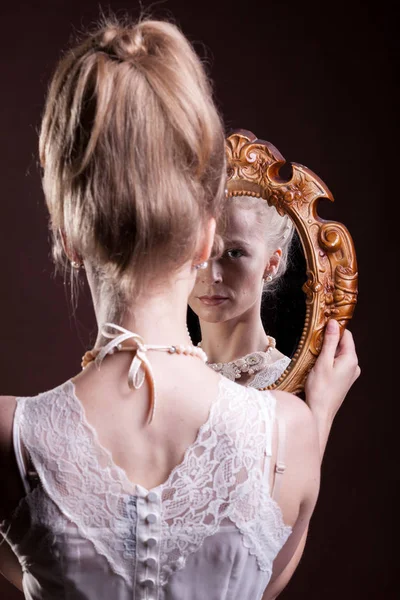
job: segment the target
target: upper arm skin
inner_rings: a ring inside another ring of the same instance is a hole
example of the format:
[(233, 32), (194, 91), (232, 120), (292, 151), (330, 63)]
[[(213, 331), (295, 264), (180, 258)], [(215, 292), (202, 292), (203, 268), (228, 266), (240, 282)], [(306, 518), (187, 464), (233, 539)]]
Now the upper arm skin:
[[(12, 473), (15, 463), (12, 434), (13, 426), (13, 421), (16, 405), (16, 401), (15, 397), (7, 396), (0, 396), (0, 481), (4, 482), (11, 483)], [(8, 516), (11, 498), (9, 497), (10, 493), (10, 486), (7, 484), (7, 494), (0, 494), (0, 521)]]
[(308, 527), (302, 537), (290, 561), (280, 574), (276, 578), (271, 580), (261, 600), (275, 600), (284, 589), (289, 582), (297, 567), (303, 554), (307, 537)]
[(0, 539), (0, 573), (12, 584), (20, 590), (23, 591), (23, 572), (17, 557), (7, 542)]
[(291, 394), (283, 392), (276, 392), (277, 400), (277, 417), (285, 420), (287, 430), (285, 456), (286, 468), (282, 480), (278, 502), (282, 510), (284, 522), (292, 526), (292, 533), (274, 561), (272, 577), (261, 600), (273, 600), (286, 586), (298, 565), (304, 549), (309, 523), (315, 507), (319, 491), (320, 475), (320, 454), (318, 434), (315, 421), (310, 410), (304, 402)]
[[(5, 493), (0, 494), (0, 521), (8, 518), (17, 505), (22, 493), (21, 483), (18, 479), (16, 469), (16, 464), (13, 447), (12, 435), (13, 421), (16, 405), (16, 401), (15, 397), (5, 396), (0, 396), (0, 480), (4, 486)], [(0, 534), (0, 572), (13, 584), (22, 591), (22, 569), (18, 560), (11, 548)]]

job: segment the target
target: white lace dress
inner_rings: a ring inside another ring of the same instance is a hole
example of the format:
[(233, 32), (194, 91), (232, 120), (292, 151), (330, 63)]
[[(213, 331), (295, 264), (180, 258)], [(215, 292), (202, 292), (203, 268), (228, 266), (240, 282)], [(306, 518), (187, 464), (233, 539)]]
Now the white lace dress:
[(214, 370), (232, 381), (236, 381), (241, 383), (241, 378), (243, 374), (246, 382), (242, 385), (262, 390), (275, 383), (285, 371), (291, 362), (290, 358), (278, 352), (271, 356), (269, 352), (262, 352), (258, 351), (246, 355), (236, 360), (226, 363), (214, 363), (208, 365)]
[(166, 482), (149, 491), (132, 483), (123, 470), (113, 463), (110, 453), (100, 446), (95, 431), (87, 422), (71, 381), (35, 397), (18, 399), (14, 423), (14, 446), (21, 465), (20, 442), (27, 448), (38, 477), (37, 485), (30, 488), (11, 519), (0, 524), (0, 531), (14, 550), (22, 566), (25, 598), (32, 600), (260, 600), (270, 578), (274, 559), (292, 531), (283, 523), (281, 510), (269, 491), (268, 476), (271, 451), (272, 426), (275, 418), (275, 400), (273, 394), (243, 387), (221, 377), (218, 397), (213, 402), (207, 422), (201, 427), (196, 440), (186, 451), (183, 461), (171, 473)]
[(274, 361), (263, 369), (256, 373), (254, 375), (250, 381), (245, 385), (258, 389), (262, 389), (267, 387), (275, 383), (281, 376), (285, 371), (291, 362), (290, 358), (286, 356), (281, 356), (283, 357)]

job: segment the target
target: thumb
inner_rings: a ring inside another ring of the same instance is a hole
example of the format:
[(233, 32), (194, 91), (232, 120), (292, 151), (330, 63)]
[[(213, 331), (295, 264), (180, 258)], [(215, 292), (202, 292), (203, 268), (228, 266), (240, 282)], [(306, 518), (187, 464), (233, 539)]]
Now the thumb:
[(320, 356), (322, 360), (329, 360), (333, 364), (335, 358), (335, 354), (340, 340), (340, 328), (338, 322), (334, 319), (330, 319), (327, 324), (324, 335), (324, 339), (321, 351)]

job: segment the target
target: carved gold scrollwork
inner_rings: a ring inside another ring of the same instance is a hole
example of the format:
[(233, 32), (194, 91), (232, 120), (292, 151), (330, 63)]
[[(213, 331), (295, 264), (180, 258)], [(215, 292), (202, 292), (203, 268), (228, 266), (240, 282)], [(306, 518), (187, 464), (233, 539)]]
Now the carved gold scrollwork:
[(276, 148), (268, 142), (259, 140), (252, 133), (245, 130), (239, 130), (232, 133), (226, 140), (228, 171), (227, 187), (229, 196), (246, 195), (262, 197), (282, 215), (288, 214), (294, 222), (301, 240), (307, 263), (307, 280), (303, 287), (306, 304), (306, 317), (299, 344), (286, 371), (269, 389), (280, 389), (298, 393), (303, 390), (306, 375), (312, 367), (321, 347), (325, 325), (329, 318), (335, 318), (343, 331), (352, 317), (357, 300), (358, 282), (357, 264), (353, 241), (346, 227), (340, 223), (322, 220), (317, 213), (317, 202), (323, 197), (333, 202), (333, 196), (322, 180), (308, 168), (296, 163), (291, 163), (292, 173), (290, 179), (286, 180), (280, 176), (280, 170), (286, 161)]

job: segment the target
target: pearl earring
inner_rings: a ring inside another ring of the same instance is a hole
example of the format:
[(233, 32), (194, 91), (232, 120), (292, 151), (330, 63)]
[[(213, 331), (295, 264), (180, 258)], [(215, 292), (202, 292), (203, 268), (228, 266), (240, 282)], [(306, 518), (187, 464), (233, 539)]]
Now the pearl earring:
[(270, 275), (269, 274), (266, 278), (267, 283), (268, 282), (271, 282), (272, 280), (272, 276)]
[(209, 262), (205, 261), (199, 264), (195, 265), (194, 264), (195, 269), (199, 270), (206, 269), (208, 265), (208, 263)]
[(76, 270), (79, 270), (81, 267), (83, 265), (75, 261), (71, 261), (71, 267)]

